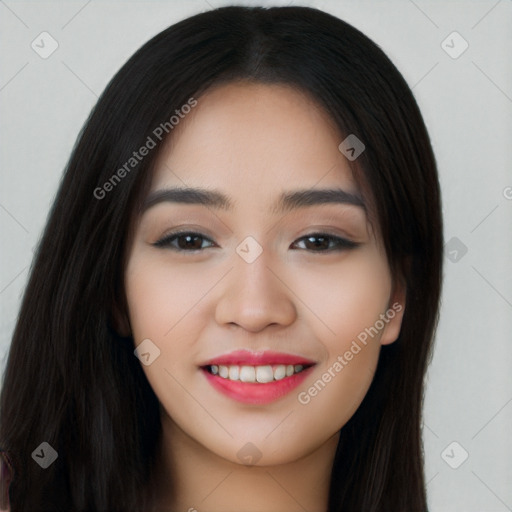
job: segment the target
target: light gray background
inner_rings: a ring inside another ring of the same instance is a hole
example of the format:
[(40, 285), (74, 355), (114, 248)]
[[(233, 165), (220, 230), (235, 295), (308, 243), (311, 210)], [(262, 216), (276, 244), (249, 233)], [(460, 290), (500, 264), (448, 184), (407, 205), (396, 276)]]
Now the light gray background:
[[(309, 5), (324, 9), (354, 25), (379, 44), (395, 63), (413, 89), (429, 130), (440, 170), (445, 222), (445, 241), (455, 237), (468, 248), (466, 255), (451, 244), (447, 249), (442, 314), (425, 400), (425, 449), (430, 511), (497, 512), (512, 511), (512, 283), (510, 263), (512, 252), (512, 64), (512, 1), (402, 1), (384, 2), (329, 1), (287, 2), (239, 2), (246, 5)], [(171, 1), (0, 1), (1, 73), (0, 81), (1, 137), (0, 231), (1, 237), (0, 307), (1, 311), (0, 356), (2, 370), (32, 258), (63, 170), (81, 126), (107, 82), (136, 49), (161, 30), (187, 16), (229, 3), (221, 0)], [(42, 59), (30, 46), (43, 30), (49, 32), (60, 46), (48, 59)], [(461, 41), (448, 36), (456, 30), (470, 46), (457, 58), (452, 58), (442, 47), (452, 46), (452, 53), (461, 50)], [(453, 469), (463, 458), (466, 451), (470, 455), (457, 469)]]

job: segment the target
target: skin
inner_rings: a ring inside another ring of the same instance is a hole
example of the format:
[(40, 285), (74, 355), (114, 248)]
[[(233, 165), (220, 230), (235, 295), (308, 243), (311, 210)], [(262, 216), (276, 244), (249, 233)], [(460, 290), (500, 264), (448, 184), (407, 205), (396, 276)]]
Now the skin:
[[(343, 138), (323, 110), (304, 94), (284, 85), (241, 83), (218, 86), (199, 98), (198, 104), (172, 132), (172, 142), (161, 153), (152, 180), (150, 193), (173, 186), (213, 187), (227, 195), (234, 204), (232, 212), (197, 204), (159, 203), (147, 209), (136, 222), (125, 275), (129, 323), (136, 346), (148, 338), (160, 349), (160, 356), (143, 369), (161, 404), (163, 434), (156, 472), (157, 510), (238, 511), (326, 511), (331, 469), (340, 429), (350, 419), (365, 396), (374, 375), (381, 346), (397, 340), (404, 308), (378, 332), (306, 405), (298, 402), (298, 393), (306, 391), (344, 354), (361, 332), (370, 327), (397, 301), (404, 305), (404, 291), (393, 283), (379, 233), (371, 230), (364, 207), (334, 203), (303, 207), (276, 215), (271, 209), (282, 192), (300, 189), (338, 188), (360, 195), (345, 156), (337, 149)], [(304, 356), (317, 363), (303, 385), (268, 405), (244, 405), (220, 393), (209, 384), (199, 366), (210, 358), (238, 349), (272, 350)], [(177, 227), (205, 235), (191, 244), (196, 252), (152, 245)], [(317, 233), (345, 238), (360, 245), (335, 251), (335, 239), (318, 248), (303, 237)], [(249, 235), (264, 249), (257, 259), (249, 264), (237, 254), (236, 247)], [(246, 465), (236, 454), (247, 443), (253, 443), (261, 457), (253, 466)]]

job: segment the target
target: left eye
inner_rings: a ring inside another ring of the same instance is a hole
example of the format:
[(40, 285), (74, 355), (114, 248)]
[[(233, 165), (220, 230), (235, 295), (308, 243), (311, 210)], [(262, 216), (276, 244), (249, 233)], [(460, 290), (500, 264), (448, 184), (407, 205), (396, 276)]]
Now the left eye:
[(339, 251), (356, 247), (357, 243), (347, 239), (332, 235), (319, 233), (303, 236), (299, 241), (305, 241), (305, 246), (310, 245), (312, 252), (320, 252)]
[[(168, 234), (164, 237), (153, 244), (158, 247), (163, 247), (172, 249), (178, 251), (191, 252), (200, 251), (205, 248), (202, 243), (207, 240), (211, 248), (216, 244), (203, 234), (194, 232), (180, 232)], [(304, 241), (305, 250), (318, 253), (321, 252), (340, 251), (357, 247), (358, 243), (352, 241), (347, 239), (332, 235), (320, 233), (313, 233), (300, 238), (292, 246)], [(299, 249), (304, 249), (300, 246)]]

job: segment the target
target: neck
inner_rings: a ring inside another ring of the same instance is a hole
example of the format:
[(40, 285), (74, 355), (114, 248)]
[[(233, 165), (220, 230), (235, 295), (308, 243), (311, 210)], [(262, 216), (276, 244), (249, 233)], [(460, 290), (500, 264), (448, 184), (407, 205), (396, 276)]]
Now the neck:
[(217, 455), (198, 443), (184, 432), (166, 416), (162, 421), (162, 435), (155, 472), (155, 499), (157, 511), (220, 512), (260, 512), (264, 510), (270, 512), (295, 512), (307, 510), (311, 512), (326, 512), (328, 505), (328, 496), (332, 467), (339, 437), (339, 431), (313, 452), (297, 460), (274, 466), (249, 466), (235, 463)]

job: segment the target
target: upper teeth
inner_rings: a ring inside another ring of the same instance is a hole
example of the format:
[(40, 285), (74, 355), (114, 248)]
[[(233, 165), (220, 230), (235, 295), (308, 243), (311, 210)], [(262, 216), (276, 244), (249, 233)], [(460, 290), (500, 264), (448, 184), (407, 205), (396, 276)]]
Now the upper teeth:
[(215, 365), (211, 365), (210, 370), (213, 375), (219, 375), (220, 377), (234, 381), (266, 383), (276, 380), (280, 380), (284, 378), (300, 372), (304, 369), (303, 365), (277, 365), (273, 366), (269, 365), (261, 366)]

